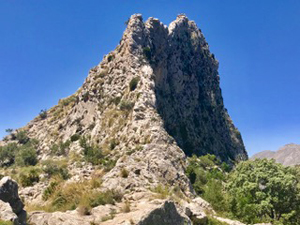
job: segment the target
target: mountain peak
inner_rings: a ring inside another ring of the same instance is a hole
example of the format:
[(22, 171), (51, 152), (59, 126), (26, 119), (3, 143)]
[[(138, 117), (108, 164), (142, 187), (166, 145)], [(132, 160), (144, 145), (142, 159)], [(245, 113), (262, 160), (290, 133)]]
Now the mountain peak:
[[(39, 140), (38, 151), (40, 160), (54, 157), (66, 157), (73, 154), (78, 154), (82, 158), (86, 153), (84, 148), (75, 137), (81, 137), (91, 146), (96, 146), (101, 152), (102, 157), (101, 162), (115, 162), (115, 166), (103, 176), (103, 185), (108, 188), (126, 189), (129, 184), (132, 189), (139, 190), (147, 188), (160, 183), (180, 186), (187, 194), (192, 192), (188, 179), (184, 172), (184, 163), (186, 155), (198, 155), (213, 154), (223, 161), (230, 163), (247, 159), (247, 154), (240, 134), (233, 124), (224, 106), (219, 82), (218, 63), (214, 56), (210, 51), (204, 36), (193, 21), (181, 14), (167, 27), (157, 19), (151, 17), (144, 23), (141, 14), (134, 14), (130, 18), (119, 45), (103, 59), (101, 63), (90, 70), (87, 78), (82, 86), (74, 95), (62, 100), (55, 106), (46, 112), (46, 116), (39, 116), (22, 129), (31, 138)], [(58, 144), (69, 142), (68, 147), (58, 154), (53, 150)], [(129, 174), (128, 180), (119, 176), (121, 170), (134, 171)]]

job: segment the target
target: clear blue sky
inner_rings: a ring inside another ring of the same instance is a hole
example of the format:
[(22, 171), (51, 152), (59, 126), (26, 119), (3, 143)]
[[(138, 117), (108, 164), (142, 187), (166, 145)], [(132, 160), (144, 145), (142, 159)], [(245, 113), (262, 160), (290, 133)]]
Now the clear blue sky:
[(115, 48), (119, 41), (125, 28), (124, 23), (132, 13), (142, 13), (145, 19), (151, 16), (158, 18), (167, 25), (175, 19), (177, 14), (184, 13), (202, 29), (212, 51), (220, 62), (221, 85), (226, 106), (235, 124), (241, 132), (249, 155), (262, 150), (275, 150), (279, 147), (290, 142), (299, 143), (300, 127), (300, 90), (300, 0), (191, 0), (187, 1), (179, 0), (112, 0), (108, 1), (76, 0), (0, 0), (0, 137), (5, 135), (5, 128), (17, 128), (23, 126), (38, 114), (41, 109), (49, 108), (57, 103), (59, 99), (74, 93), (81, 85), (88, 74), (88, 70), (99, 63), (104, 55)]

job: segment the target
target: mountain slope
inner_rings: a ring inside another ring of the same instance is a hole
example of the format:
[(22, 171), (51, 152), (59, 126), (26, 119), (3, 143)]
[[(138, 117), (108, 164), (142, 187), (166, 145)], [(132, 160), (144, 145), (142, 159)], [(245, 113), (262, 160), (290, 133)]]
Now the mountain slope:
[[(38, 116), (25, 127), (19, 130), (26, 131), (29, 137), (39, 140), (38, 152), (41, 159), (53, 157), (53, 146), (71, 140), (73, 135), (84, 137), (90, 144), (101, 149), (103, 155), (108, 159), (117, 162), (115, 167), (104, 176), (104, 185), (110, 188), (128, 188), (128, 184), (133, 188), (145, 187), (160, 183), (176, 184), (186, 191), (190, 190), (188, 181), (184, 173), (184, 164), (185, 154), (189, 155), (193, 154), (202, 155), (209, 153), (214, 154), (222, 160), (227, 162), (238, 161), (248, 159), (240, 134), (233, 124), (224, 106), (219, 84), (218, 63), (210, 52), (204, 37), (193, 21), (189, 21), (186, 16), (180, 15), (168, 27), (162, 24), (158, 19), (150, 18), (144, 23), (141, 15), (137, 14), (131, 17), (120, 43), (115, 50), (107, 55), (99, 65), (90, 70), (89, 74), (83, 85), (74, 95), (62, 100), (55, 106), (42, 115)], [(81, 148), (78, 141), (73, 141), (63, 155), (80, 154)], [(132, 171), (127, 179), (122, 179), (119, 175), (121, 170)]]
[(251, 159), (261, 158), (274, 159), (276, 160), (276, 162), (280, 163), (286, 166), (300, 165), (300, 145), (294, 144), (288, 144), (275, 151), (266, 151), (260, 152), (252, 156)]
[[(224, 106), (221, 91), (219, 85), (218, 62), (210, 51), (205, 38), (194, 22), (181, 14), (168, 27), (162, 24), (158, 19), (150, 18), (144, 23), (141, 14), (134, 14), (130, 19), (119, 45), (114, 50), (104, 57), (102, 62), (90, 70), (84, 83), (75, 94), (59, 101), (58, 105), (42, 113), (24, 127), (15, 131), (1, 142), (0, 146), (13, 142), (21, 145), (30, 140), (37, 151), (39, 162), (34, 169), (44, 171), (46, 159), (51, 159), (66, 166), (70, 175), (67, 181), (54, 181), (45, 175), (33, 187), (21, 188), (20, 194), (27, 202), (41, 206), (57, 203), (56, 198), (51, 202), (45, 194), (45, 189), (50, 196), (56, 193), (61, 200), (62, 191), (84, 186), (78, 189), (91, 188), (91, 192), (106, 191), (125, 194), (124, 199), (136, 202), (141, 199), (141, 205), (150, 200), (156, 187), (161, 192), (167, 192), (162, 187), (169, 188), (179, 195), (181, 200), (188, 202), (195, 198), (195, 193), (185, 172), (187, 165), (186, 155), (198, 155), (213, 154), (223, 161), (230, 163), (248, 159), (241, 136), (231, 120)], [(67, 220), (72, 219), (70, 215), (78, 214), (72, 211), (65, 213), (32, 213), (30, 218), (39, 224), (46, 220), (51, 224), (55, 224), (53, 217), (65, 216)], [(199, 198), (193, 207), (199, 218), (207, 219), (203, 211), (210, 207)], [(166, 207), (175, 207), (174, 203), (170, 204), (163, 201), (159, 213)], [(94, 178), (100, 185), (92, 188), (90, 183)], [(91, 217), (84, 222), (90, 223), (98, 213), (92, 213)], [(110, 208), (99, 206), (100, 211), (108, 213)], [(51, 168), (57, 171), (58, 165), (52, 162)], [(24, 140), (20, 141), (17, 136), (22, 136)], [(192, 211), (188, 217), (194, 217)], [(6, 176), (9, 170), (2, 173)], [(151, 207), (157, 203), (149, 203)], [(120, 211), (120, 207), (115, 207)]]

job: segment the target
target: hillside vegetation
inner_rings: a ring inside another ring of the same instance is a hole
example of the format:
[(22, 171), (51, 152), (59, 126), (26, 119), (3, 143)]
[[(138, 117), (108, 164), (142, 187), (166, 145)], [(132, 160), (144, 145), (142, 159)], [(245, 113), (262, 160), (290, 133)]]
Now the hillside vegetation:
[(189, 165), (186, 172), (196, 192), (211, 204), (216, 211), (221, 215), (242, 221), (246, 223), (253, 223), (270, 222), (274, 224), (291, 225), (300, 223), (300, 172), (299, 167), (286, 167), (281, 164), (275, 162), (275, 160), (261, 159), (257, 159), (253, 161), (247, 161), (241, 162), (233, 169), (229, 172), (229, 166), (217, 160), (215, 156), (210, 155), (199, 157), (194, 156), (189, 159)]

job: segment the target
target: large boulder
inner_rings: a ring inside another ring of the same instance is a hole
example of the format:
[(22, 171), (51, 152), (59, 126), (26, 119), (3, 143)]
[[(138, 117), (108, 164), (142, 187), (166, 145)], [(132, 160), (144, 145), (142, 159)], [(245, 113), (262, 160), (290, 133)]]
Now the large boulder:
[(9, 204), (11, 208), (13, 213), (17, 216), (18, 219), (13, 218), (14, 224), (19, 224), (21, 225), (26, 224), (26, 211), (22, 208), (24, 208), (24, 205), (20, 198), (18, 194), (18, 184), (13, 180), (9, 177), (3, 177), (0, 182), (0, 200), (4, 202)]
[(155, 224), (166, 225), (181, 225), (188, 224), (190, 220), (186, 218), (179, 214), (175, 206), (174, 202), (169, 201), (165, 201), (164, 203), (144, 216), (138, 224), (139, 225), (151, 225)]

